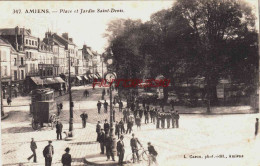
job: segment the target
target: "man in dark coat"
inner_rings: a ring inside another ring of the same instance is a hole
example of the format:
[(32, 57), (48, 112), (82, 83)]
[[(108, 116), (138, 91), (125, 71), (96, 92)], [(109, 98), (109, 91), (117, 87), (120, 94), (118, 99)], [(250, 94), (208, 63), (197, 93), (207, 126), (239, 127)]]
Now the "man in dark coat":
[(45, 158), (45, 166), (51, 166), (52, 162), (52, 158), (54, 154), (54, 149), (52, 145), (52, 141), (49, 141), (49, 145), (46, 146), (43, 151), (43, 155)]
[(131, 135), (132, 129), (133, 121), (132, 123), (130, 119), (129, 119), (127, 123), (127, 127), (126, 134), (128, 133), (128, 130)]
[(164, 111), (161, 115), (161, 126), (164, 130), (165, 126), (165, 115)]
[(145, 109), (145, 105), (146, 103), (144, 98), (142, 101), (143, 108)]
[(104, 154), (105, 140), (105, 134), (103, 129), (101, 129), (101, 133), (100, 131), (98, 138), (98, 141), (100, 144), (101, 153), (99, 154)]
[(105, 89), (103, 89), (102, 94), (102, 100), (104, 100), (105, 93)]
[(104, 112), (107, 113), (108, 105), (108, 104), (105, 99), (104, 106)]
[(170, 128), (171, 114), (172, 113), (168, 112), (166, 114), (167, 128)]
[[(138, 161), (139, 161), (138, 146), (138, 144), (142, 147), (141, 143), (139, 142), (138, 138), (136, 138), (134, 133), (133, 132), (132, 137), (130, 141), (131, 150), (132, 150), (133, 159), (135, 159), (134, 155), (136, 155)], [(135, 160), (132, 161), (135, 162)]]
[(34, 139), (33, 137), (30, 145), (31, 151), (34, 153), (29, 157), (27, 158), (28, 162), (33, 156), (33, 162), (37, 163), (35, 162), (37, 162), (37, 158), (36, 153), (37, 146), (34, 140)]
[(157, 129), (160, 128), (161, 115), (159, 111), (157, 111), (156, 114), (156, 127)]
[(80, 116), (82, 120), (82, 127), (85, 128), (86, 126), (86, 122), (88, 118), (88, 114), (85, 112), (80, 115)]
[(99, 100), (97, 104), (98, 112), (100, 115), (101, 103)]
[(127, 120), (127, 112), (125, 108), (123, 111), (123, 120), (126, 124)]
[(119, 104), (119, 112), (122, 112), (123, 104), (123, 103), (120, 99)]
[(145, 124), (149, 123), (149, 109), (146, 109), (144, 112), (145, 120)]
[(143, 110), (141, 107), (139, 110), (139, 116), (142, 122)]
[(62, 157), (61, 161), (63, 165), (64, 166), (71, 166), (72, 158), (71, 160), (71, 155), (69, 154), (70, 148), (66, 147), (68, 148), (65, 149), (66, 153), (62, 155)]
[(12, 101), (10, 95), (7, 99), (8, 106), (9, 104), (10, 106)]
[(63, 126), (61, 122), (58, 121), (56, 125), (57, 141), (58, 140), (60, 140), (58, 139), (62, 140), (62, 130)]
[(118, 121), (116, 121), (115, 128), (115, 135), (119, 136), (118, 137), (119, 140), (120, 132), (120, 124), (119, 126)]
[(119, 159), (118, 164), (121, 165), (123, 164), (124, 155), (125, 151), (123, 139), (125, 137), (122, 135), (121, 134), (120, 139), (117, 143), (117, 151)]
[(151, 142), (148, 142), (148, 151), (151, 157), (151, 162), (153, 162), (149, 164), (155, 163), (157, 166), (157, 162), (156, 158), (158, 154), (156, 150), (155, 150), (153, 145), (151, 145)]
[(120, 128), (120, 132), (121, 134), (125, 133), (125, 131), (124, 122), (122, 118), (121, 119), (119, 123)]
[(97, 140), (98, 142), (98, 138), (101, 131), (101, 127), (100, 122), (99, 120), (96, 126)]
[(109, 124), (107, 121), (107, 119), (105, 119), (104, 128), (105, 134), (108, 134), (109, 132), (110, 125)]
[(172, 109), (171, 111), (171, 115), (172, 123), (172, 128), (175, 128), (175, 113)]
[(113, 161), (115, 161), (114, 158), (114, 154), (112, 153), (113, 143), (112, 144), (113, 141), (111, 137), (110, 138), (109, 134), (106, 134), (105, 143), (106, 141), (105, 145), (106, 143), (106, 148), (107, 162), (110, 158), (111, 155)]
[(175, 103), (173, 99), (170, 101), (170, 102), (172, 109), (173, 111), (174, 109)]

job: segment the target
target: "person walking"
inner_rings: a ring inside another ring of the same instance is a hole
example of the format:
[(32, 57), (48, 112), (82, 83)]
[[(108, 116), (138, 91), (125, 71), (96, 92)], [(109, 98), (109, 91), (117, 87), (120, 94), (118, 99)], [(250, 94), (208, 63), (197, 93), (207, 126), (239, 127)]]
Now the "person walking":
[(172, 123), (172, 128), (175, 128), (175, 113), (172, 109), (171, 111), (171, 115)]
[(107, 121), (107, 119), (105, 119), (104, 128), (105, 134), (108, 134), (109, 132), (110, 125), (109, 124)]
[(152, 119), (153, 120), (154, 107), (153, 109), (153, 106), (149, 112), (150, 114), (150, 119), (151, 121), (149, 122), (153, 123)]
[(115, 135), (119, 136), (118, 137), (119, 140), (120, 132), (120, 124), (119, 126), (118, 121), (116, 121), (115, 128)]
[(36, 142), (35, 143), (34, 138), (32, 138), (31, 141), (30, 146), (31, 150), (33, 153), (31, 156), (26, 159), (28, 160), (29, 162), (31, 158), (33, 158), (33, 162), (35, 162), (36, 164), (37, 160), (36, 151), (37, 147)]
[(57, 115), (60, 116), (60, 106), (61, 105), (57, 104)]
[(141, 143), (139, 142), (138, 138), (136, 138), (134, 133), (133, 132), (132, 137), (130, 141), (130, 144), (132, 152), (133, 158), (133, 163), (135, 163), (135, 154), (138, 162), (139, 161), (138, 146), (138, 144), (142, 147)]
[(69, 154), (70, 150), (70, 149), (68, 146), (65, 150), (66, 153), (62, 155), (61, 161), (63, 165), (64, 166), (71, 166), (72, 158), (71, 160), (71, 155)]
[(174, 109), (175, 103), (173, 99), (172, 98), (170, 102), (172, 109), (173, 111)]
[(100, 148), (101, 150), (100, 154), (104, 154), (104, 151), (105, 147), (104, 149), (105, 145), (105, 134), (103, 129), (101, 129), (101, 132), (99, 134), (98, 139), (97, 139), (100, 144)]
[(52, 158), (54, 154), (54, 149), (52, 145), (52, 141), (48, 141), (49, 144), (45, 147), (43, 151), (43, 155), (45, 159), (45, 166), (51, 166), (52, 164)]
[(172, 113), (168, 112), (166, 114), (167, 128), (170, 128), (171, 114)]
[(88, 114), (85, 112), (80, 115), (80, 116), (82, 120), (82, 128), (85, 128), (86, 126), (86, 122), (88, 118)]
[(144, 112), (145, 120), (145, 124), (149, 123), (149, 109), (146, 109)]
[(176, 127), (179, 128), (179, 122), (180, 116), (178, 112), (179, 111), (176, 111), (175, 118), (176, 123)]
[(99, 102), (98, 100), (97, 106), (98, 110), (98, 114), (100, 114), (101, 104), (100, 100)]
[(258, 134), (259, 124), (259, 120), (260, 119), (256, 118), (255, 127), (255, 138), (256, 138)]
[(117, 143), (117, 151), (119, 159), (118, 163), (119, 165), (123, 165), (124, 153), (125, 153), (124, 142), (123, 143), (124, 136), (122, 135), (121, 134), (120, 139)]
[(101, 127), (100, 122), (99, 120), (96, 126), (97, 140), (98, 142), (98, 138), (101, 131)]
[(157, 162), (156, 158), (158, 154), (154, 147), (151, 143), (152, 142), (148, 142), (148, 151), (150, 156), (149, 157), (149, 164), (147, 165), (150, 165), (154, 163), (157, 165), (158, 165)]
[(161, 115), (161, 128), (163, 128), (164, 130), (165, 126), (165, 114), (164, 111)]
[(119, 112), (122, 112), (123, 104), (123, 103), (120, 99), (119, 104)]
[(143, 109), (141, 107), (139, 110), (139, 116), (141, 121), (142, 121), (143, 113)]
[(129, 131), (130, 135), (132, 131), (132, 123), (130, 119), (129, 119), (127, 123), (127, 128), (126, 133), (127, 135)]
[(110, 157), (112, 157), (112, 160), (115, 161), (114, 158), (114, 154), (112, 152), (113, 141), (111, 137), (111, 136), (108, 135), (110, 134), (106, 134), (105, 143), (106, 141), (106, 150), (107, 160), (106, 161), (110, 160)]
[(103, 89), (102, 94), (102, 100), (104, 100), (105, 93), (105, 89)]
[(126, 124), (127, 120), (127, 112), (125, 108), (123, 111), (123, 120)]
[(159, 129), (160, 127), (161, 115), (159, 111), (156, 113), (156, 128)]
[(105, 99), (104, 106), (104, 112), (107, 113), (108, 111), (107, 112), (108, 108), (108, 104)]
[(61, 122), (59, 120), (56, 125), (57, 141), (58, 140), (60, 140), (58, 139), (62, 140), (62, 130), (63, 126)]
[(12, 101), (10, 96), (8, 96), (7, 101), (8, 105), (12, 106), (11, 105), (11, 103)]
[(126, 133), (125, 132), (124, 122), (122, 118), (121, 119), (119, 123), (120, 129), (120, 134)]
[(139, 129), (137, 128), (141, 129), (141, 120), (139, 114), (138, 114), (136, 118), (136, 121), (137, 129)]

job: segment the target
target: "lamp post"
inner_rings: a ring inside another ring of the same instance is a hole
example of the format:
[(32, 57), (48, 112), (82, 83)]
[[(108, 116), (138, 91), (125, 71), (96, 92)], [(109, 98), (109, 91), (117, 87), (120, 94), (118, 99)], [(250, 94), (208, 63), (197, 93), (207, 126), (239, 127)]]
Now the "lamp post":
[(69, 87), (69, 99), (70, 113), (69, 128), (69, 132), (68, 137), (73, 137), (73, 109), (74, 105), (72, 101), (71, 86), (71, 78), (70, 67), (71, 63), (70, 56), (70, 52), (69, 55), (69, 81), (68, 79)]
[[(115, 157), (117, 153), (116, 145), (117, 144), (116, 142), (116, 138), (114, 133), (113, 114), (112, 99), (112, 89), (110, 85), (109, 89), (110, 93), (110, 136), (112, 139), (112, 148), (113, 146), (112, 152), (114, 155)], [(114, 80), (116, 76), (111, 72), (112, 73), (107, 73), (105, 77), (105, 79), (109, 82), (113, 81), (113, 78)], [(108, 65), (109, 63), (110, 65), (114, 62), (113, 61), (112, 59), (108, 59), (107, 63), (108, 61)]]

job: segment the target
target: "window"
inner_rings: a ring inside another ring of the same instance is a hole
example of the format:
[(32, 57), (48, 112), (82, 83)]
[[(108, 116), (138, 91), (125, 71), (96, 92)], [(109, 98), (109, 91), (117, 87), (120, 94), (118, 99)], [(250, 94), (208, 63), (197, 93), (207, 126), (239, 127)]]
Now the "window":
[(16, 58), (14, 58), (14, 66), (16, 66)]
[(14, 79), (16, 82), (17, 78), (17, 72), (18, 71), (14, 70)]
[(7, 66), (4, 66), (4, 76), (7, 76)]
[(29, 45), (31, 45), (31, 40), (29, 40)]
[(35, 43), (36, 47), (38, 44), (36, 40)]
[(28, 39), (26, 39), (26, 44), (28, 44)]
[(21, 79), (24, 79), (24, 70), (21, 70)]
[(6, 61), (7, 60), (6, 53), (5, 51), (2, 51), (1, 57), (1, 61)]
[(23, 57), (21, 57), (21, 65), (24, 65)]
[(34, 41), (32, 41), (32, 45), (34, 45)]
[(29, 52), (29, 58), (32, 58), (32, 54), (33, 53)]
[(29, 54), (30, 53), (26, 52), (26, 58), (29, 58)]

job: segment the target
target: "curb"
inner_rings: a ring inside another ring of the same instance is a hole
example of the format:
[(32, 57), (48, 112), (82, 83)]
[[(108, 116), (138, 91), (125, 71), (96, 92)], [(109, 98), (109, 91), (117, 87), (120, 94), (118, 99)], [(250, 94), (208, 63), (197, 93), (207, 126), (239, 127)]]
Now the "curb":
[(4, 116), (1, 116), (1, 120), (3, 120), (7, 118), (8, 116), (9, 118), (9, 114), (7, 113), (5, 113)]

